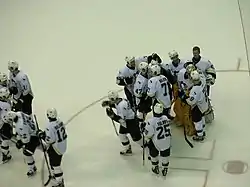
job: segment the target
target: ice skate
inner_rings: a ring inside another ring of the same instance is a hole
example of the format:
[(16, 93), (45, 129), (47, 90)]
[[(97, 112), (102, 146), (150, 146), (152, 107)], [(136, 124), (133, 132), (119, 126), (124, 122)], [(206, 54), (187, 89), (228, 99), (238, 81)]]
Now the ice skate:
[(129, 147), (122, 151), (120, 151), (120, 155), (127, 156), (132, 155), (132, 151), (131, 146), (130, 144)]
[(12, 156), (7, 154), (8, 155), (6, 155), (2, 153), (2, 164), (4, 164), (8, 162), (12, 159)]
[(27, 176), (30, 177), (35, 175), (37, 170), (36, 166), (35, 166), (27, 172)]
[(159, 166), (157, 165), (158, 166), (153, 166), (152, 168), (152, 172), (157, 175), (159, 174)]
[(204, 141), (204, 136), (201, 136), (195, 135), (193, 138), (194, 141), (200, 142)]
[(164, 176), (166, 176), (168, 172), (168, 168), (164, 168), (162, 171), (162, 176), (166, 177)]

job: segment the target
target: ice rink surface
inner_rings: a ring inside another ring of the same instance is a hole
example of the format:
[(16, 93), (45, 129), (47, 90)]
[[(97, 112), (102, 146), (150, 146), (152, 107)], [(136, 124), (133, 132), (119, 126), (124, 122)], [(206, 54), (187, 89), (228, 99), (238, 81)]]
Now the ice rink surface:
[[(0, 22), (1, 26), (0, 37), (0, 71), (7, 71), (7, 60), (16, 60), (20, 63), (21, 67), (30, 77), (35, 95), (34, 110), (42, 127), (46, 121), (45, 111), (49, 107), (56, 107), (59, 111), (61, 118), (66, 121), (75, 117), (67, 126), (69, 140), (68, 151), (64, 158), (63, 167), (67, 187), (83, 186), (88, 187), (150, 187), (154, 186), (185, 187), (189, 186), (196, 187), (248, 187), (250, 183), (250, 173), (247, 167), (250, 163), (249, 119), (250, 109), (250, 78), (247, 71), (249, 70), (239, 9), (237, 0), (158, 0), (154, 1), (136, 0), (119, 1), (111, 0), (64, 0), (44, 1), (32, 0), (20, 1), (11, 0), (0, 2)], [(124, 158), (119, 155), (120, 147), (119, 139), (115, 135), (111, 122), (106, 116), (98, 100), (107, 94), (108, 90), (121, 89), (115, 85), (115, 77), (118, 69), (124, 66), (124, 57), (128, 55), (142, 56), (155, 52), (159, 53), (165, 62), (169, 61), (167, 52), (176, 49), (182, 58), (191, 57), (191, 50), (194, 45), (201, 46), (203, 55), (211, 60), (218, 70), (236, 70), (240, 59), (240, 72), (219, 72), (216, 84), (212, 89), (212, 100), (215, 110), (216, 118), (213, 124), (207, 127), (207, 140), (201, 144), (195, 144), (195, 148), (190, 149), (184, 140), (181, 130), (173, 128), (173, 148), (169, 174), (165, 180), (151, 175), (149, 161), (143, 168), (141, 151), (137, 145), (133, 145), (134, 156)], [(41, 152), (37, 151), (36, 156), (38, 171), (37, 177), (28, 179), (25, 174), (27, 168), (23, 161), (22, 154), (13, 148), (13, 161), (8, 164), (0, 166), (0, 187), (31, 186), (41, 186), (40, 172), (42, 156)], [(246, 41), (250, 44), (250, 0), (240, 0), (244, 21)], [(236, 160), (244, 162), (246, 166), (243, 174), (235, 175), (224, 172), (227, 162)]]

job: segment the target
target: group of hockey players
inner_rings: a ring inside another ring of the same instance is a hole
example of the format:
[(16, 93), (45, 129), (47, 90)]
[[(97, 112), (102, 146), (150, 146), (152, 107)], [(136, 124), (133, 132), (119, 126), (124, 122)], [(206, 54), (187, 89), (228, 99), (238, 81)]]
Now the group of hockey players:
[[(131, 155), (132, 151), (130, 142), (127, 134), (130, 134), (133, 141), (138, 143), (142, 148), (147, 150), (152, 166), (152, 172), (159, 175), (161, 170), (161, 175), (166, 176), (168, 171), (171, 142), (171, 130), (170, 125), (184, 126), (185, 135), (193, 136), (193, 141), (202, 142), (206, 137), (205, 128), (205, 123), (211, 123), (214, 118), (213, 110), (209, 96), (210, 90), (210, 86), (215, 83), (216, 73), (214, 66), (211, 62), (200, 55), (200, 48), (196, 45), (193, 49), (193, 58), (186, 60), (179, 59), (179, 54), (175, 51), (168, 52), (171, 60), (169, 63), (164, 63), (159, 55), (155, 53), (151, 55), (140, 57), (125, 57), (126, 66), (120, 70), (116, 78), (116, 82), (119, 86), (123, 86), (126, 98), (120, 98), (115, 90), (108, 93), (108, 100), (102, 101), (102, 107), (106, 107), (106, 114), (114, 121), (120, 124), (119, 133), (119, 137), (124, 150), (119, 153), (122, 155)], [(171, 116), (171, 107), (174, 110), (175, 116)], [(152, 118), (148, 115), (152, 111)], [(159, 163), (161, 160), (161, 166)]]
[(28, 76), (20, 70), (19, 65), (16, 61), (9, 61), (8, 64), (9, 76), (4, 73), (0, 73), (0, 135), (1, 141), (2, 163), (7, 163), (12, 159), (11, 152), (9, 148), (11, 141), (15, 143), (17, 149), (22, 149), (24, 158), (28, 168), (27, 176), (33, 176), (36, 172), (37, 169), (33, 155), (37, 148), (41, 149), (44, 153), (45, 159), (48, 155), (48, 168), (51, 172), (51, 182), (53, 187), (64, 187), (63, 170), (62, 172), (61, 163), (63, 155), (66, 151), (67, 145), (67, 135), (64, 123), (58, 118), (56, 109), (52, 108), (48, 109), (47, 112), (48, 123), (46, 128), (44, 131), (40, 130), (35, 117), (32, 113), (32, 108), (33, 94)]

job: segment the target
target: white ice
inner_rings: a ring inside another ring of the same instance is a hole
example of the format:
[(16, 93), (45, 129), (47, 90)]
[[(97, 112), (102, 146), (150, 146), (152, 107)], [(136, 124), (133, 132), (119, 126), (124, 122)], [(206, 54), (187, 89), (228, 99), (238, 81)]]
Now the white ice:
[[(7, 60), (16, 60), (20, 63), (21, 67), (30, 77), (35, 95), (34, 110), (42, 127), (46, 121), (45, 112), (48, 107), (56, 107), (59, 111), (61, 118), (66, 121), (83, 108), (107, 94), (108, 90), (121, 89), (115, 85), (115, 76), (119, 68), (124, 65), (124, 56), (129, 55), (141, 56), (156, 52), (168, 62), (168, 52), (174, 49), (178, 51), (182, 57), (191, 57), (191, 48), (195, 45), (201, 46), (204, 56), (209, 58), (218, 70), (236, 70), (238, 58), (240, 60), (240, 70), (248, 70), (248, 66), (237, 0), (160, 0), (151, 1), (139, 0), (104, 0), (57, 0), (51, 1), (28, 0), (24, 1), (10, 0), (0, 2), (0, 22), (1, 26), (0, 35), (0, 71), (7, 71)], [(216, 85), (212, 89), (212, 100), (215, 108), (216, 118), (213, 124), (208, 127), (208, 138), (204, 144), (195, 144), (195, 148), (191, 149), (185, 142), (181, 131), (174, 128), (173, 151), (171, 161), (171, 169), (165, 181), (151, 175), (149, 161), (143, 168), (141, 152), (138, 146), (133, 145), (135, 156), (123, 158), (119, 155), (120, 145), (119, 140), (115, 135), (112, 125), (98, 102), (85, 110), (69, 123), (67, 127), (69, 138), (68, 150), (63, 161), (64, 174), (67, 187), (74, 187), (79, 186), (92, 187), (150, 187), (154, 186), (185, 187), (189, 186), (196, 187), (248, 187), (250, 175), (248, 171), (241, 175), (231, 175), (223, 171), (223, 163), (232, 160), (240, 160), (250, 164), (249, 118), (250, 110), (250, 88), (248, 72), (228, 72), (218, 74)], [(42, 155), (38, 150), (36, 156), (38, 171), (37, 177), (27, 179), (26, 174), (26, 166), (23, 161), (22, 154), (12, 147), (13, 161), (5, 165), (0, 165), (0, 187), (29, 186), (41, 186), (40, 174)], [(250, 44), (250, 0), (241, 0), (247, 40)]]

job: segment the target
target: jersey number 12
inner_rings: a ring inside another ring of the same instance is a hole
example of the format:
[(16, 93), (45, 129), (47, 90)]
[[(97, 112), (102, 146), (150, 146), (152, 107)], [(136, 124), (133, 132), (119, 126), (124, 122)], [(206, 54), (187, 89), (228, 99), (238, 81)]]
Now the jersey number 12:
[(59, 143), (65, 140), (67, 137), (66, 131), (64, 127), (62, 127), (57, 130), (58, 143)]

